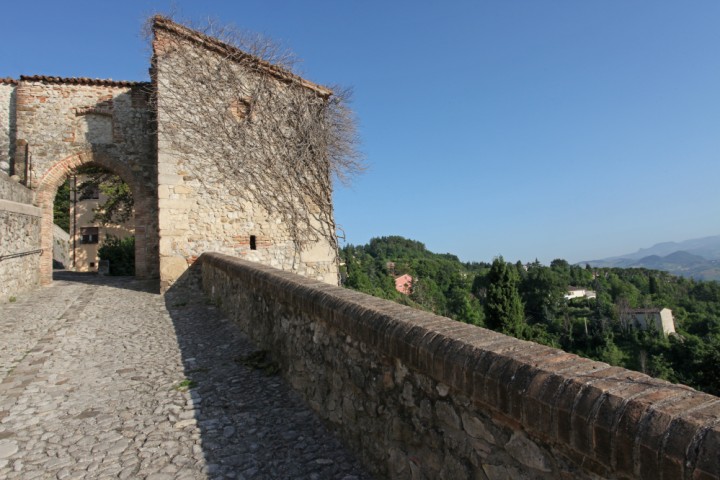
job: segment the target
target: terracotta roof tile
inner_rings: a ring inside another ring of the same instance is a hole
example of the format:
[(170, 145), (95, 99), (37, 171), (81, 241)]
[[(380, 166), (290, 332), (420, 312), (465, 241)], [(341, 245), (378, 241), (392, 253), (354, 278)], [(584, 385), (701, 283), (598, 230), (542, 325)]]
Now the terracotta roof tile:
[(27, 81), (49, 83), (81, 85), (113, 86), (122, 87), (130, 87), (147, 84), (147, 82), (119, 81), (108, 79), (97, 79), (82, 77), (70, 77), (72, 78), (40, 75), (27, 76), (23, 75), (19, 77), (21, 81)]
[(6, 84), (17, 85), (18, 81), (15, 79), (11, 78), (7, 77), (9, 78), (0, 78), (0, 84)]
[(327, 88), (309, 81), (282, 68), (240, 50), (219, 40), (187, 27), (174, 22), (168, 18), (157, 14), (153, 19), (153, 29), (161, 29), (169, 32), (191, 41), (208, 49), (225, 55), (230, 54), (236, 58), (249, 59), (253, 61), (267, 73), (281, 80), (285, 81), (294, 82), (315, 92), (322, 97), (329, 97), (333, 92)]

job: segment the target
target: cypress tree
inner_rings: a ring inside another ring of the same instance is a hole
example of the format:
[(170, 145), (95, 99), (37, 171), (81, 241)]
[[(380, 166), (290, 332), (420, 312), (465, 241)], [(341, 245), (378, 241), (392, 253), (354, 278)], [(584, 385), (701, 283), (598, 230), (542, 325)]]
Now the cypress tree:
[(491, 329), (517, 337), (522, 338), (525, 328), (524, 314), (523, 307), (518, 290), (518, 274), (513, 266), (509, 266), (502, 257), (498, 257), (493, 262), (488, 275), (488, 286), (485, 306), (486, 324)]

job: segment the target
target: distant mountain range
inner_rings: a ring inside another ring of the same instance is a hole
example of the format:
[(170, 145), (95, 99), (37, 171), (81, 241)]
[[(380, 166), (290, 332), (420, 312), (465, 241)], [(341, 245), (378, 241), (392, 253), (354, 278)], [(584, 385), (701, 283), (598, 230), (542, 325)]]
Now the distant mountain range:
[(657, 244), (649, 248), (641, 249), (634, 253), (604, 259), (579, 262), (580, 265), (589, 264), (596, 267), (645, 268), (667, 271), (673, 274), (703, 280), (720, 280), (720, 235), (679, 242), (666, 242)]

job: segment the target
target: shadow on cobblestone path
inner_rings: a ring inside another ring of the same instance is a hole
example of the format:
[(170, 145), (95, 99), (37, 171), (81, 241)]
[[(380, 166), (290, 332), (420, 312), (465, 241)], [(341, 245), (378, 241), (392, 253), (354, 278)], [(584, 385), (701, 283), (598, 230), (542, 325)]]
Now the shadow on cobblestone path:
[(166, 296), (166, 304), (176, 330), (185, 368), (185, 382), (195, 409), (193, 418), (185, 410), (176, 420), (191, 425), (197, 422), (209, 474), (223, 478), (270, 479), (337, 479), (350, 480), (371, 479), (358, 462), (326, 428), (305, 403), (273, 369), (257, 355), (258, 351), (245, 335), (216, 308), (205, 300), (191, 302), (189, 294), (169, 292)]
[(94, 272), (75, 272), (64, 270), (53, 270), (53, 280), (67, 282), (96, 285), (102, 285), (106, 287), (124, 289), (159, 294), (159, 280), (155, 279), (137, 279), (131, 276), (101, 276)]
[(0, 304), (0, 450), (0, 479), (220, 479), (366, 479), (370, 478), (280, 376), (269, 376), (240, 362), (256, 348), (202, 296), (193, 293), (161, 295), (154, 293), (158, 282), (61, 272), (52, 285), (18, 296), (16, 302)]

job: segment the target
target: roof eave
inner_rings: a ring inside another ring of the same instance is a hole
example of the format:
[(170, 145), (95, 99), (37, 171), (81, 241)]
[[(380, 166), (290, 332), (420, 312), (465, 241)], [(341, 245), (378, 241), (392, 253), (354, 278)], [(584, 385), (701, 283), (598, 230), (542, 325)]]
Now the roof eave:
[(333, 94), (332, 90), (307, 80), (280, 67), (225, 43), (217, 39), (177, 23), (164, 16), (158, 15), (153, 17), (153, 31), (159, 29), (174, 34), (214, 52), (224, 54), (229, 54), (251, 60), (267, 73), (283, 81), (295, 83), (308, 89), (313, 91), (320, 96), (324, 98), (328, 98)]

